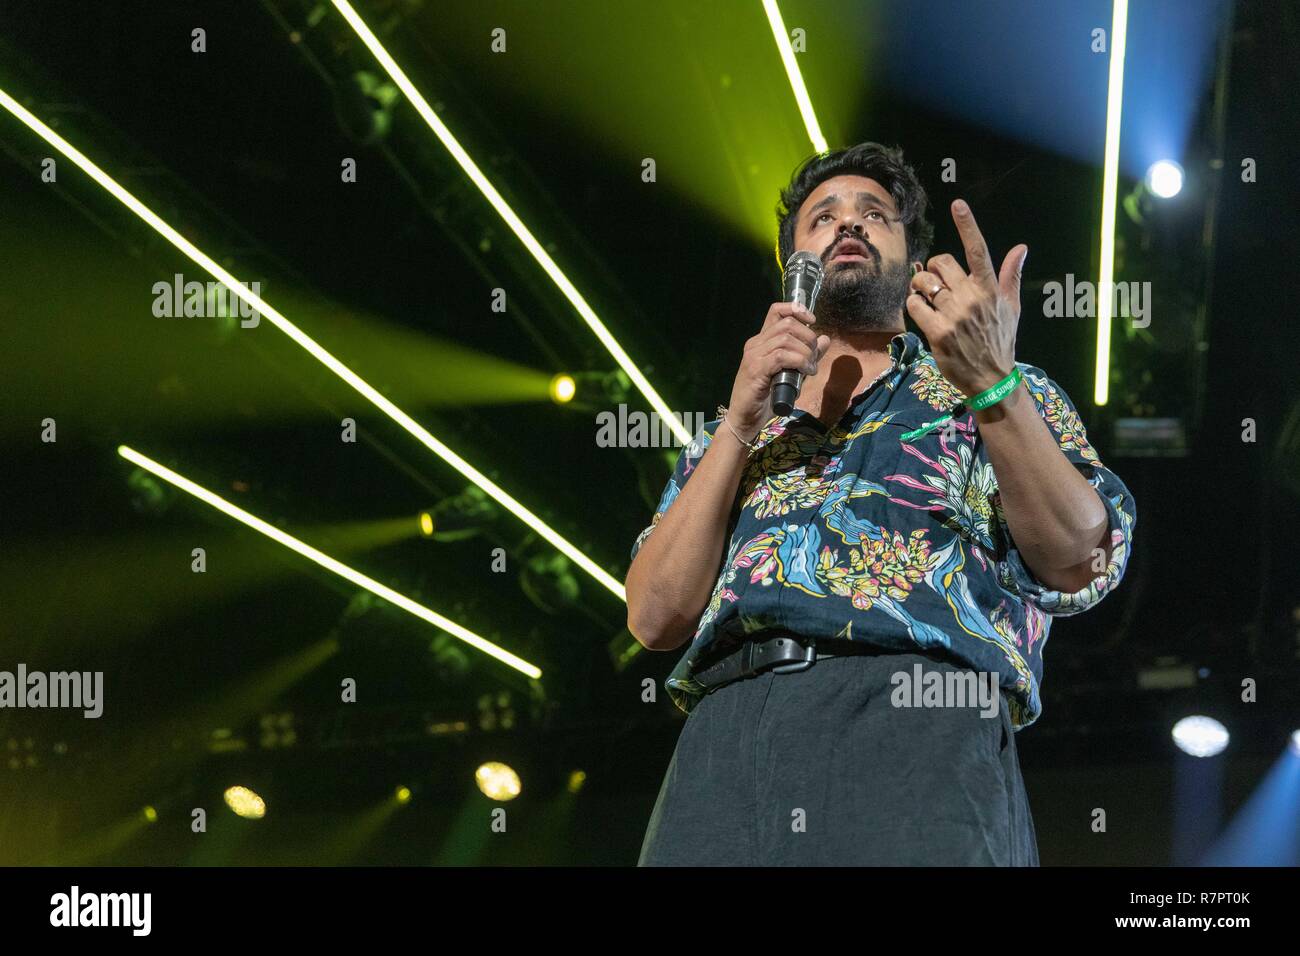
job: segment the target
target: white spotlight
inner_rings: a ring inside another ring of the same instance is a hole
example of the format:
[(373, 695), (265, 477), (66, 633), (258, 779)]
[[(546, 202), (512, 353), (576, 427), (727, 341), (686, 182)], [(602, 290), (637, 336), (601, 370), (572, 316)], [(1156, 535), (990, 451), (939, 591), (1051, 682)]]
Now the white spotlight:
[(1172, 736), (1178, 748), (1190, 755), (1197, 757), (1210, 757), (1221, 753), (1226, 747), (1229, 741), (1229, 732), (1218, 720), (1203, 716), (1190, 716), (1177, 721), (1172, 731)]
[(1292, 735), (1291, 740), (1291, 747), (1292, 751), (1295, 755), (1300, 756), (1300, 730), (1296, 730)]
[(1149, 167), (1145, 178), (1148, 189), (1156, 196), (1167, 199), (1176, 195), (1180, 192), (1184, 182), (1184, 172), (1182, 167), (1177, 163), (1171, 160), (1159, 160)]

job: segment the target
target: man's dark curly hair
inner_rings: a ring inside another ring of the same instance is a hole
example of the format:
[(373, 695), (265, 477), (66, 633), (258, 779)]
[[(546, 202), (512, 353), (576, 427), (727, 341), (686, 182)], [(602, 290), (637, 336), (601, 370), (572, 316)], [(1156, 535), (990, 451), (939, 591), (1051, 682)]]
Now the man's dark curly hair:
[(782, 192), (776, 209), (778, 221), (777, 255), (779, 268), (783, 269), (794, 249), (795, 223), (799, 209), (810, 194), (824, 181), (837, 175), (859, 175), (875, 180), (890, 193), (904, 225), (907, 244), (908, 261), (926, 261), (935, 230), (926, 217), (928, 202), (926, 193), (912, 168), (905, 163), (901, 148), (866, 142), (854, 146), (810, 157), (795, 171), (789, 184)]

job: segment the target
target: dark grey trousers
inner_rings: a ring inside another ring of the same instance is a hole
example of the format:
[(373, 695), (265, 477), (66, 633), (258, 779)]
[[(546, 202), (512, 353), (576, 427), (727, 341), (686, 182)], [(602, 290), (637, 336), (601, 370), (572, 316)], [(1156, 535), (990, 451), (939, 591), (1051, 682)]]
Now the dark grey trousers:
[(683, 727), (647, 828), (638, 865), (698, 866), (947, 865), (1038, 866), (1037, 845), (1005, 697), (999, 692), (997, 716), (983, 717), (978, 707), (903, 708), (891, 705), (891, 675), (921, 664), (923, 672), (965, 669), (938, 654), (883, 652), (821, 658), (803, 673), (764, 673), (719, 687), (699, 701)]

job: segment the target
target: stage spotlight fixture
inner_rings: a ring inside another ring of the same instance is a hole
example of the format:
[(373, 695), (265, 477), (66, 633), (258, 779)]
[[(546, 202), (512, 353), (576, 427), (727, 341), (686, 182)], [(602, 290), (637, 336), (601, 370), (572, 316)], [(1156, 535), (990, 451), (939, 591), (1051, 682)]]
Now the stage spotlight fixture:
[(472, 671), (472, 659), (462, 644), (448, 635), (440, 633), (433, 635), (428, 647), (429, 663), (436, 672), (440, 683), (450, 684), (464, 680)]
[(570, 793), (576, 794), (581, 790), (586, 781), (587, 775), (584, 770), (573, 770), (569, 777), (567, 788)]
[(1116, 418), (1113, 428), (1113, 447), (1116, 454), (1146, 457), (1180, 457), (1186, 455), (1188, 447), (1185, 424), (1181, 419), (1169, 417), (1125, 417)]
[(1151, 194), (1144, 180), (1140, 180), (1130, 192), (1126, 194), (1121, 202), (1122, 208), (1132, 223), (1141, 227), (1146, 227), (1147, 217), (1152, 210), (1152, 203)]
[(498, 511), (494, 504), (480, 488), (470, 485), (457, 495), (446, 499), (420, 513), (420, 526), (423, 536), (443, 543), (465, 540), (476, 536), (497, 519)]
[(606, 400), (615, 405), (626, 403), (629, 396), (631, 384), (624, 372), (620, 369), (615, 369), (602, 376), (601, 385)]
[(296, 744), (297, 739), (293, 712), (262, 714), (259, 719), (260, 737), (259, 742), (262, 749), (280, 749), (292, 747)]
[(260, 819), (264, 817), (266, 812), (265, 801), (257, 794), (244, 786), (231, 786), (224, 793), (224, 800), (231, 810), (239, 816), (248, 819)]
[(1177, 722), (1172, 731), (1172, 736), (1179, 749), (1193, 757), (1211, 757), (1223, 752), (1229, 741), (1229, 733), (1222, 723), (1210, 717), (1197, 715), (1184, 718)]
[(130, 501), (133, 510), (140, 514), (159, 515), (165, 513), (171, 502), (171, 495), (163, 484), (142, 468), (135, 468), (127, 478), (127, 485), (131, 492)]
[(247, 742), (242, 736), (236, 736), (229, 727), (217, 727), (212, 730), (208, 738), (207, 749), (213, 754), (243, 752), (247, 747)]
[(373, 145), (386, 137), (392, 125), (392, 108), (400, 94), (396, 87), (367, 71), (358, 71), (335, 88), (335, 112), (341, 128), (350, 139), (362, 146)]
[(1122, 200), (1122, 206), (1129, 219), (1138, 226), (1146, 226), (1148, 217), (1155, 211), (1156, 200), (1166, 200), (1175, 196), (1181, 191), (1184, 181), (1184, 172), (1179, 164), (1171, 160), (1161, 160), (1151, 165), (1144, 176)]
[(551, 379), (549, 391), (552, 400), (558, 404), (563, 404), (571, 401), (576, 392), (576, 383), (573, 377), (567, 374), (558, 374)]
[(586, 371), (556, 376), (552, 381), (550, 394), (553, 401), (582, 410), (595, 410), (627, 403), (630, 397), (631, 381), (620, 368), (607, 371)]
[(1147, 189), (1155, 196), (1166, 199), (1171, 198), (1181, 191), (1184, 181), (1184, 170), (1178, 163), (1171, 160), (1161, 160), (1152, 164), (1147, 171), (1143, 181)]
[(143, 818), (146, 822), (151, 824), (156, 822), (158, 818), (157, 810), (152, 806), (145, 806), (142, 811)]
[(1300, 757), (1300, 730), (1297, 730), (1292, 733), (1290, 745), (1293, 754)]
[(480, 765), (475, 772), (475, 781), (480, 791), (490, 799), (500, 802), (512, 800), (521, 793), (521, 782), (516, 772), (509, 766), (501, 762), (491, 761)]
[(610, 642), (606, 647), (612, 664), (616, 673), (622, 673), (641, 653), (645, 649), (642, 645), (625, 626)]
[(9, 738), (6, 745), (9, 755), (7, 762), (8, 769), (19, 770), (36, 767), (40, 762), (36, 754), (35, 739), (26, 736), (21, 742), (16, 738)]
[(477, 700), (478, 722), (478, 730), (487, 732), (512, 730), (518, 721), (512, 696), (507, 690), (494, 693), (481, 695)]
[(548, 553), (533, 556), (524, 563), (520, 578), (521, 587), (530, 600), (540, 609), (549, 614), (555, 614), (575, 603), (580, 595), (580, 585), (570, 570), (569, 562), (563, 555)]
[(411, 800), (412, 794), (411, 790), (405, 786), (399, 786), (395, 792), (395, 798), (398, 804), (405, 805)]
[(229, 293), (225, 286), (220, 283), (210, 282), (205, 284), (206, 315), (213, 317), (212, 337), (216, 344), (221, 345), (228, 343), (239, 330), (241, 318), (238, 299)]
[(1141, 668), (1137, 675), (1137, 686), (1143, 690), (1170, 690), (1196, 687), (1197, 679), (1195, 664), (1182, 661), (1175, 657), (1164, 657), (1156, 660), (1153, 666)]

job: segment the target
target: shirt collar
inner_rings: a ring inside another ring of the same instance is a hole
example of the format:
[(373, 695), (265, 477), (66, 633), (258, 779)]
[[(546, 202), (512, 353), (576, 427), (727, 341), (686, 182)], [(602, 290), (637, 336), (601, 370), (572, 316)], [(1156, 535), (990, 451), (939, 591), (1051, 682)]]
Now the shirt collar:
[[(919, 359), (924, 357), (926, 351), (919, 336), (910, 331), (903, 331), (890, 340), (889, 349), (894, 369), (901, 368), (906, 370)], [(867, 387), (853, 397), (850, 402), (850, 410), (845, 414), (851, 414), (859, 410), (866, 394), (871, 388)], [(784, 421), (791, 421), (802, 416), (816, 421), (816, 419), (804, 410), (796, 408)]]
[(895, 336), (890, 342), (890, 353), (895, 366), (909, 366), (924, 354), (924, 348), (918, 335), (910, 331), (905, 331)]
[[(889, 348), (894, 370), (901, 368), (905, 371), (920, 358), (924, 356), (925, 350), (919, 336), (910, 331), (904, 331), (890, 339)], [(867, 393), (871, 391), (875, 383), (871, 384), (852, 397), (850, 404), (850, 413), (859, 411)], [(888, 373), (881, 380), (888, 378)]]

